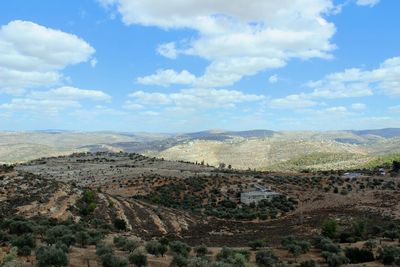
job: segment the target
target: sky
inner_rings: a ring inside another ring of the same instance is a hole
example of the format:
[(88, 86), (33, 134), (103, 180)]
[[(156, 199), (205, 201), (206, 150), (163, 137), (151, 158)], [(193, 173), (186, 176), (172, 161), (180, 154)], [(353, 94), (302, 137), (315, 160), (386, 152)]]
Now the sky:
[(400, 127), (400, 1), (393, 0), (130, 0), (1, 0), (0, 5), (0, 131), (23, 131), (53, 129), (81, 131), (166, 132), (190, 132), (211, 129), (244, 130), (253, 129), (288, 130), (337, 130)]

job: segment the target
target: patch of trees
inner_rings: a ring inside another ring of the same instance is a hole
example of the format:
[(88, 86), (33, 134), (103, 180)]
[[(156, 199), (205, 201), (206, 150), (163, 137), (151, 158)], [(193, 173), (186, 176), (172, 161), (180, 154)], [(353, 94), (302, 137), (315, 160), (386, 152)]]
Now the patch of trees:
[(105, 224), (97, 221), (92, 225), (85, 223), (76, 223), (71, 220), (61, 221), (45, 218), (29, 219), (18, 216), (13, 218), (0, 220), (0, 243), (15, 247), (16, 253), (21, 256), (28, 256), (35, 255), (39, 266), (68, 266), (68, 254), (70, 246), (74, 245), (82, 247), (89, 245), (94, 245), (104, 238), (105, 234), (108, 233), (108, 227), (102, 228)]
[(87, 190), (84, 190), (80, 199), (78, 200), (77, 205), (80, 214), (84, 216), (86, 216), (92, 213), (93, 213), (97, 206), (96, 201), (96, 193), (93, 191), (89, 189), (85, 189)]

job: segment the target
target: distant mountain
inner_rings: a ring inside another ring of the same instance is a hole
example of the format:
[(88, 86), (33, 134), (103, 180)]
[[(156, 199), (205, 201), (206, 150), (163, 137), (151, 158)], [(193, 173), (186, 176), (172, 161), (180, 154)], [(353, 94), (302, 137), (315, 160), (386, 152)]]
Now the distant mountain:
[(383, 129), (366, 130), (352, 131), (351, 132), (357, 135), (365, 136), (366, 135), (372, 135), (388, 138), (400, 137), (400, 128), (387, 128)]
[(324, 170), (356, 168), (364, 165), (375, 158), (387, 155), (400, 154), (400, 141), (396, 138), (400, 136), (400, 129), (390, 128), (391, 129), (335, 131), (320, 132), (312, 131), (282, 131), (278, 132), (262, 129), (243, 131), (212, 130), (178, 134), (153, 133), (83, 132), (77, 132), (58, 130), (51, 130), (28, 132), (0, 132), (0, 163), (9, 163), (22, 162), (48, 156), (68, 155), (74, 152), (98, 152), (102, 151), (136, 153), (165, 159), (207, 163), (213, 166), (217, 166), (222, 162), (235, 168), (240, 169), (256, 168), (260, 170), (293, 171), (308, 169)]
[(211, 130), (209, 131), (204, 131), (184, 134), (183, 136), (188, 137), (191, 139), (205, 140), (222, 141), (228, 140), (234, 138), (232, 137), (253, 138), (258, 138), (269, 137), (276, 133), (275, 131), (267, 130), (259, 130), (237, 131), (231, 131), (215, 130)]

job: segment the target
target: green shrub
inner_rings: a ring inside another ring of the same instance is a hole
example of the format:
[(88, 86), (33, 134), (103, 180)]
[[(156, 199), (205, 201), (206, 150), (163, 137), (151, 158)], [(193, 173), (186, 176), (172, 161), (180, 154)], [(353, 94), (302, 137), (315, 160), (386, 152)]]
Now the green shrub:
[(345, 253), (346, 257), (349, 259), (350, 263), (356, 264), (357, 263), (362, 263), (367, 262), (374, 261), (374, 257), (373, 253), (369, 250), (365, 249), (353, 248), (346, 248)]
[(36, 240), (33, 234), (22, 234), (24, 235), (17, 236), (12, 239), (11, 242), (12, 245), (18, 248), (18, 255), (27, 256), (31, 254), (31, 250), (35, 248), (36, 246)]
[(28, 233), (33, 233), (33, 230), (34, 228), (32, 223), (25, 221), (12, 221), (9, 226), (9, 233), (18, 235)]
[(343, 265), (349, 263), (349, 259), (340, 253), (340, 254), (333, 253), (327, 252), (322, 252), (322, 255), (325, 259), (329, 267), (338, 267)]
[(128, 239), (126, 237), (116, 236), (113, 238), (113, 242), (116, 247), (121, 249), (122, 248), (126, 245)]
[(187, 267), (188, 265), (188, 259), (184, 256), (180, 254), (175, 254), (173, 257), (172, 261), (170, 266), (173, 267)]
[(122, 248), (122, 250), (126, 251), (131, 252), (138, 248), (140, 244), (139, 243), (137, 240), (129, 239), (128, 239), (125, 244)]
[(126, 221), (122, 219), (118, 218), (117, 218), (113, 220), (114, 227), (118, 230), (125, 231), (126, 231), (127, 227)]
[(67, 266), (68, 264), (68, 257), (66, 253), (61, 249), (57, 248), (53, 246), (48, 246), (50, 247), (43, 247), (39, 248), (36, 254), (38, 265), (40, 267), (48, 267), (52, 266), (56, 267)]
[(161, 254), (160, 249), (162, 245), (157, 241), (148, 241), (145, 246), (146, 250), (148, 253), (153, 255), (158, 256)]
[(395, 265), (400, 265), (400, 247), (396, 246), (384, 246), (380, 252), (378, 258), (381, 260), (383, 264), (388, 265), (397, 264)]
[(85, 231), (80, 231), (78, 232), (77, 232), (75, 236), (76, 240), (77, 243), (83, 248), (87, 246), (89, 242), (90, 237), (88, 233)]
[(337, 245), (333, 243), (331, 239), (327, 238), (322, 238), (318, 243), (317, 247), (324, 251), (332, 253), (339, 253), (341, 250)]
[(315, 261), (313, 260), (307, 260), (309, 261), (305, 261), (299, 264), (298, 267), (317, 267), (317, 265)]
[(255, 240), (250, 242), (249, 245), (250, 246), (252, 250), (257, 250), (259, 248), (264, 247), (266, 242), (264, 240), (258, 239), (260, 240)]
[(179, 241), (173, 241), (175, 242), (170, 242), (169, 246), (170, 246), (171, 251), (177, 254), (181, 255), (185, 257), (187, 257), (191, 250), (191, 247), (184, 243)]
[(332, 239), (333, 238), (336, 236), (337, 228), (337, 223), (335, 219), (326, 219), (322, 224), (322, 235), (324, 236)]
[(47, 230), (45, 238), (45, 241), (49, 244), (54, 244), (58, 241), (60, 241), (64, 243), (68, 246), (73, 245), (76, 241), (71, 229), (67, 226), (63, 225), (57, 225)]
[(147, 266), (147, 255), (139, 251), (134, 251), (136, 252), (132, 252), (129, 256), (129, 258), (128, 258), (130, 263), (136, 265), (134, 266), (140, 267)]
[(96, 208), (97, 207), (96, 202), (96, 195), (94, 191), (87, 189), (83, 191), (81, 199), (78, 202), (79, 212), (84, 216), (86, 216), (92, 213)]
[(104, 255), (109, 254), (113, 254), (113, 250), (111, 246), (104, 244), (99, 244), (96, 248), (96, 255), (100, 257), (102, 257)]
[(124, 267), (128, 265), (128, 260), (124, 258), (116, 256), (117, 255), (112, 254), (108, 253), (110, 254), (105, 254), (101, 256), (101, 262), (103, 267)]
[(274, 266), (278, 265), (280, 261), (279, 260), (278, 258), (272, 251), (268, 250), (264, 250), (262, 251), (258, 251), (256, 254), (256, 263), (261, 267), (267, 267)]
[(198, 245), (200, 246), (196, 246), (194, 249), (194, 252), (195, 250), (197, 256), (199, 257), (206, 256), (204, 255), (208, 254), (208, 250), (207, 246), (203, 245)]
[(18, 250), (16, 247), (12, 247), (14, 248), (11, 248), (10, 252), (5, 255), (4, 256), (2, 260), (0, 260), (0, 266), (3, 267), (22, 267), (21, 262), (20, 264), (17, 260), (17, 254)]

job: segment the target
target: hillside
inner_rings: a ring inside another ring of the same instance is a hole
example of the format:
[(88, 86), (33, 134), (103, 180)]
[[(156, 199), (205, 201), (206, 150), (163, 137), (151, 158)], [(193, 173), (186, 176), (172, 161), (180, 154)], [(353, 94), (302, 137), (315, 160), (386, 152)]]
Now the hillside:
[(307, 131), (301, 132), (277, 132), (266, 130), (255, 130), (238, 132), (217, 130), (180, 134), (116, 133), (110, 132), (97, 132), (89, 133), (54, 131), (30, 132), (0, 132), (0, 163), (13, 163), (22, 162), (43, 157), (66, 155), (76, 152), (101, 152), (99, 151), (138, 153), (152, 157), (162, 158), (175, 161), (179, 160), (194, 162), (202, 162), (214, 166), (224, 163), (238, 169), (251, 169), (275, 171), (324, 170), (358, 168), (365, 166), (382, 156), (400, 154), (400, 132), (396, 129), (384, 129), (380, 130), (348, 131), (314, 132)]
[[(41, 255), (35, 246), (47, 244), (45, 248), (64, 248), (70, 266), (109, 266), (98, 252), (104, 244), (113, 248), (111, 254), (128, 260), (132, 251), (139, 247), (141, 252), (148, 259), (148, 266), (170, 266), (177, 255), (173, 244), (184, 242), (192, 247), (187, 248), (194, 251), (185, 256), (190, 260), (199, 260), (195, 257), (200, 243), (208, 252), (206, 252), (208, 261), (199, 266), (213, 266), (210, 261), (221, 261), (226, 253), (238, 253), (236, 251), (247, 255), (246, 261), (256, 264), (256, 257), (266, 250), (273, 253), (275, 261), (283, 262), (285, 266), (298, 266), (297, 261), (315, 260), (317, 266), (329, 266), (325, 248), (314, 242), (321, 239), (325, 233), (321, 229), (327, 218), (334, 218), (338, 225), (337, 232), (332, 240), (325, 240), (337, 253), (352, 258), (346, 249), (354, 246), (364, 247), (368, 240), (377, 240), (376, 248), (372, 250), (376, 255), (365, 260), (375, 266), (383, 266), (378, 250), (397, 243), (389, 239), (398, 232), (398, 220), (400, 219), (398, 174), (391, 170), (391, 165), (385, 165), (385, 172), (362, 171), (357, 178), (350, 179), (343, 172), (292, 173), (293, 174), (233, 170), (223, 170), (199, 164), (170, 161), (130, 153), (76, 153), (69, 156), (44, 158), (15, 166), (0, 166), (0, 234), (2, 246), (0, 247), (0, 263), (4, 254), (15, 246), (19, 254), (18, 260), (27, 265)], [(271, 199), (247, 205), (241, 202), (241, 193), (267, 188), (278, 194)], [(294, 244), (307, 244), (308, 248), (299, 255), (291, 253), (291, 247), (285, 245), (286, 239)], [(164, 256), (154, 253), (149, 245), (167, 242)], [(243, 266), (265, 266), (257, 261), (257, 265), (243, 265)], [(238, 266), (230, 263), (221, 266)]]

